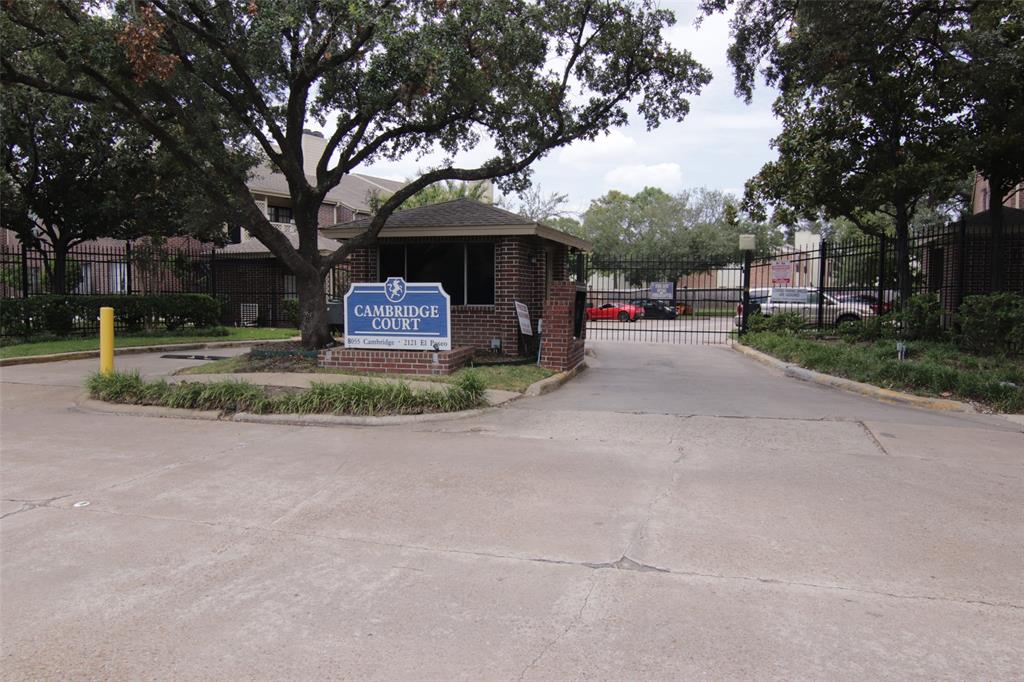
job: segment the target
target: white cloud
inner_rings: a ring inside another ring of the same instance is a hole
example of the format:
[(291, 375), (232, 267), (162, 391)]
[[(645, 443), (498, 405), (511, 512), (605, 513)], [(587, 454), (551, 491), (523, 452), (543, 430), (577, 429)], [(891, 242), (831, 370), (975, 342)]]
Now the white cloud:
[(630, 165), (620, 166), (609, 171), (604, 174), (604, 181), (608, 187), (629, 193), (635, 193), (648, 186), (657, 187), (670, 192), (674, 192), (683, 188), (683, 177), (681, 167), (676, 163), (661, 163), (649, 165)]
[(597, 166), (616, 163), (636, 150), (636, 140), (632, 137), (625, 134), (619, 130), (612, 130), (592, 141), (584, 141), (576, 142), (559, 152), (558, 157), (558, 162), (580, 170), (590, 170)]

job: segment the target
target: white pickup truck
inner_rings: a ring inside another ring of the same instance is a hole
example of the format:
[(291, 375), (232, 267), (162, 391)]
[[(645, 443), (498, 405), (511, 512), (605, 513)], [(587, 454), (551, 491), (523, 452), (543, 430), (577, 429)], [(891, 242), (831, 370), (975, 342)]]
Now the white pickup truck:
[[(750, 289), (750, 314), (758, 313), (767, 316), (784, 312), (796, 313), (802, 316), (808, 324), (817, 324), (820, 293), (815, 288), (770, 287)], [(842, 302), (826, 293), (823, 300), (822, 311), (822, 321), (824, 325), (833, 326), (849, 322), (856, 322), (876, 315), (875, 309), (870, 304), (850, 301)], [(742, 322), (743, 305), (738, 304), (735, 323), (738, 328)]]

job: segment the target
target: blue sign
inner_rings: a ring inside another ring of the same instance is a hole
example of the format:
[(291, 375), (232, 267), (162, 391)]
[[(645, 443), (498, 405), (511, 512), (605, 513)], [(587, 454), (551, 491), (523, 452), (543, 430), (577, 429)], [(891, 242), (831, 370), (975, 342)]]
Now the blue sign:
[(674, 296), (674, 282), (650, 282), (649, 289), (650, 298), (662, 300), (671, 300)]
[(407, 283), (402, 277), (390, 277), (383, 283), (353, 283), (345, 297), (345, 346), (351, 348), (415, 350), (451, 350), (450, 315), (450, 299), (440, 283)]

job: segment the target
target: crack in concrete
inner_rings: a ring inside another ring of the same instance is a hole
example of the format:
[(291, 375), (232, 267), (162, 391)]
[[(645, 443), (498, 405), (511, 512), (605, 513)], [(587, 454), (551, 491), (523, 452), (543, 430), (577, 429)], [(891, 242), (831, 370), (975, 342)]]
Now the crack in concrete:
[(56, 501), (70, 496), (72, 494), (67, 494), (59, 496), (36, 500), (26, 500), (5, 498), (4, 501), (21, 503), (22, 507), (16, 510), (0, 515), (0, 520), (27, 511), (43, 507), (49, 507)]
[(558, 635), (545, 645), (542, 649), (523, 669), (517, 678), (517, 682), (522, 682), (530, 669), (534, 668), (547, 653), (572, 630), (577, 626), (582, 619), (583, 614), (597, 585), (598, 580), (594, 580), (591, 585), (582, 603), (575, 616)]
[(867, 425), (864, 421), (859, 421), (857, 422), (868, 437), (874, 444), (881, 453), (887, 456), (891, 456), (891, 455), (869, 427)]
[[(903, 600), (919, 600), (1024, 610), (1024, 605), (1007, 602), (957, 598), (933, 595), (905, 594), (844, 585), (826, 584), (754, 576), (721, 574), (690, 571), (641, 563), (625, 555), (613, 562), (590, 562), (542, 557), (521, 556), (466, 549), (436, 547), (383, 541), (351, 536), (329, 535), (266, 527), (128, 513), (105, 510), (91, 507), (80, 511), (160, 521), (168, 521), (250, 532), (255, 531), (291, 536), (361, 544), (388, 548), (491, 559), (601, 570), (609, 569), (734, 582), (738, 581), (822, 590), (831, 590), (857, 593)], [(61, 506), (53, 509), (64, 510)]]

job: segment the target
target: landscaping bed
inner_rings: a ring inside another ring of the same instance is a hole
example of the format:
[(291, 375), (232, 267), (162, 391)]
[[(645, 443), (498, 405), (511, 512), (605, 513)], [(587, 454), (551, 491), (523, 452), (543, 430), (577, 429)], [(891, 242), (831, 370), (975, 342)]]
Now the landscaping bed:
[(355, 381), (338, 384), (313, 383), (309, 389), (294, 389), (260, 386), (241, 381), (193, 382), (169, 383), (165, 380), (145, 381), (136, 373), (115, 373), (91, 375), (86, 384), (90, 397), (110, 403), (204, 410), (215, 410), (227, 414), (242, 412), (258, 414), (323, 414), (365, 416), (410, 415), (464, 411), (485, 405), (485, 386), (473, 373), (465, 374), (450, 384), (436, 390), (415, 390), (405, 383), (391, 383)]
[[(280, 372), (289, 373), (329, 373), (393, 379), (397, 376), (393, 374), (372, 374), (318, 367), (315, 358), (292, 355), (276, 356), (248, 353), (225, 359), (206, 363), (179, 371), (178, 375), (203, 374)], [(552, 375), (553, 371), (536, 366), (531, 360), (530, 364), (483, 363), (459, 370), (450, 375), (409, 375), (409, 380), (454, 384), (467, 375), (474, 375), (481, 381), (485, 388), (521, 392), (534, 383)]]
[[(213, 328), (191, 328), (172, 331), (162, 331), (115, 334), (115, 348), (157, 345), (239, 341), (261, 341), (290, 338), (298, 332), (294, 329), (213, 327)], [(29, 340), (10, 338), (0, 339), (0, 358), (24, 357), (69, 352), (99, 350), (99, 337), (79, 338), (42, 337)]]
[(889, 339), (863, 342), (819, 339), (785, 331), (747, 333), (742, 340), (744, 344), (783, 360), (813, 370), (890, 389), (900, 390), (927, 396), (950, 398), (971, 402), (985, 409), (1009, 413), (1024, 413), (1024, 358), (1004, 353), (978, 354), (967, 352), (953, 342), (916, 340), (906, 341), (907, 360), (898, 360), (895, 340)]

